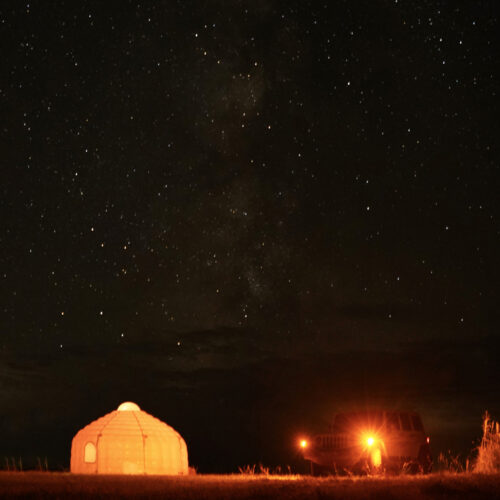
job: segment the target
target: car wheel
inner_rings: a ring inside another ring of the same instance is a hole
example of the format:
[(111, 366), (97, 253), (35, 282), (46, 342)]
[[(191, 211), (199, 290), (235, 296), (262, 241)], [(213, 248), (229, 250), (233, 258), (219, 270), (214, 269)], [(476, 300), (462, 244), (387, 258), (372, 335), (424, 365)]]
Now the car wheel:
[(430, 473), (432, 469), (432, 458), (429, 447), (428, 445), (423, 445), (420, 450), (419, 452), (418, 461), (421, 467), (423, 473), (426, 474)]
[(411, 462), (405, 462), (402, 469), (403, 474), (407, 474), (414, 475), (418, 474), (422, 472), (421, 466), (418, 462), (414, 461), (409, 461)]

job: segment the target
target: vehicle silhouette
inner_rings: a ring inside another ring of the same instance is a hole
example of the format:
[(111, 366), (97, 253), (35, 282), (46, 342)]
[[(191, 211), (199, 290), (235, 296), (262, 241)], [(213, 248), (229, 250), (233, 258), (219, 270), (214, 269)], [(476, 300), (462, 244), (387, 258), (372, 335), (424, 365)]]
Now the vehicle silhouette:
[(337, 414), (329, 428), (327, 433), (314, 436), (311, 440), (301, 440), (301, 446), (304, 458), (310, 461), (312, 475), (339, 473), (369, 474), (406, 472), (411, 473), (429, 473), (432, 468), (432, 459), (428, 437), (425, 432), (422, 421), (418, 413), (413, 411), (373, 410)]

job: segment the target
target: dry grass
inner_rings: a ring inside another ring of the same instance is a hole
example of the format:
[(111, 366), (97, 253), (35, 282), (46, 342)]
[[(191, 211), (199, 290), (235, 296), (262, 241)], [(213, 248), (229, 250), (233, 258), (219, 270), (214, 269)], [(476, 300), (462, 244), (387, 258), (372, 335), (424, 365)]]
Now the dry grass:
[(474, 466), (474, 472), (489, 474), (500, 473), (500, 429), (499, 423), (491, 419), (490, 415), (486, 412), (483, 418), (483, 434), (480, 446), (478, 448), (478, 454)]
[(440, 472), (461, 473), (466, 472), (470, 472), (470, 458), (463, 458), (458, 454), (454, 454), (450, 449), (446, 452), (440, 452), (436, 460), (433, 465), (433, 471)]
[(434, 474), (426, 476), (401, 476), (390, 478), (315, 478), (304, 476), (277, 476), (245, 475), (168, 477), (106, 476), (85, 476), (66, 473), (20, 472), (2, 472), (0, 476), (0, 498), (25, 499), (31, 498), (40, 499), (66, 498), (77, 499), (88, 498), (99, 499), (104, 498), (200, 500), (231, 499), (245, 500), (250, 499), (298, 500), (307, 499), (381, 499), (469, 499), (474, 500), (500, 498), (500, 475), (460, 474)]
[(262, 464), (247, 465), (238, 468), (240, 474), (250, 476), (258, 475), (265, 476), (280, 476), (293, 475), (290, 466), (283, 467), (279, 466), (273, 469), (266, 467)]

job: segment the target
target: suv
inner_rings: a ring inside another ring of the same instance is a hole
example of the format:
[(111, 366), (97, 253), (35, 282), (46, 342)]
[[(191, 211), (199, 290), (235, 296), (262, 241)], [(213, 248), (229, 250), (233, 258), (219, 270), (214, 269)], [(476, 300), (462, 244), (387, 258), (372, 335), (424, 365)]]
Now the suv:
[(372, 410), (337, 414), (327, 433), (314, 436), (311, 442), (301, 441), (304, 458), (310, 461), (312, 475), (328, 473), (346, 473), (371, 474), (384, 472), (397, 473), (403, 471), (411, 473), (430, 473), (432, 466), (432, 460), (429, 443), (419, 414), (411, 411), (396, 411)]

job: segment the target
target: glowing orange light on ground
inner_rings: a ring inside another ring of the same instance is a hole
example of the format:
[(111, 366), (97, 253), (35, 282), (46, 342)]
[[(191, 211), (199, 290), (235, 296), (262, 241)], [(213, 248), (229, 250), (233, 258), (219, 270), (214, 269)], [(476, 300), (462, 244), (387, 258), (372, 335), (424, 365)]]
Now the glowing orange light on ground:
[(382, 462), (381, 450), (377, 448), (378, 449), (373, 450), (371, 454), (371, 461), (373, 466), (376, 467), (380, 467)]
[(306, 448), (307, 446), (307, 441), (305, 440), (301, 440), (300, 443), (300, 447), (302, 448)]

